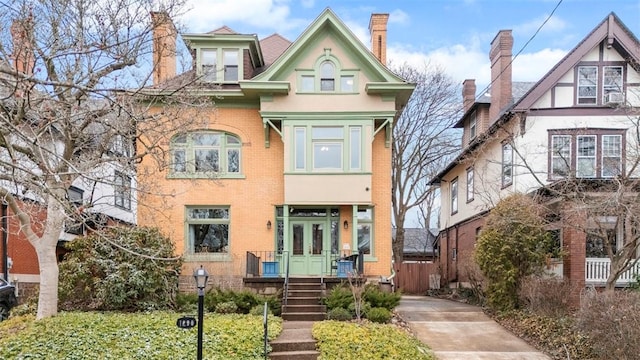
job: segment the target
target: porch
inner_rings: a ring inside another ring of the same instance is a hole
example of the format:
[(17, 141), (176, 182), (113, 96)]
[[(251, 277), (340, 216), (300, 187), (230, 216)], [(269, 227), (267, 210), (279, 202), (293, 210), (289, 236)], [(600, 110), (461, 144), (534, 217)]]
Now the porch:
[(338, 253), (326, 250), (314, 255), (313, 253), (312, 258), (306, 255), (293, 254), (288, 251), (246, 251), (246, 265), (245, 278), (285, 278), (293, 276), (303, 276), (326, 277), (347, 278), (348, 274), (354, 272), (360, 275), (364, 275), (364, 254), (351, 252), (346, 250)]
[[(610, 273), (611, 261), (609, 258), (585, 258), (585, 285), (604, 286)], [(636, 262), (633, 267), (622, 274), (618, 279), (616, 283), (616, 287), (627, 287), (636, 280), (636, 276), (640, 273), (640, 262)]]

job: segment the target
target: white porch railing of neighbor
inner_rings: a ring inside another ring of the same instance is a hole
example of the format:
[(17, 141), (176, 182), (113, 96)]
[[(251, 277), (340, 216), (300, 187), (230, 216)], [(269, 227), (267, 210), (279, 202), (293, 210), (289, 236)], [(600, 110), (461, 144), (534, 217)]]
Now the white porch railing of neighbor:
[[(610, 273), (610, 259), (606, 258), (586, 258), (585, 265), (585, 283), (593, 285), (604, 285)], [(637, 274), (640, 274), (640, 260), (633, 267), (622, 274), (618, 279), (616, 283), (617, 286), (626, 286), (635, 280)]]

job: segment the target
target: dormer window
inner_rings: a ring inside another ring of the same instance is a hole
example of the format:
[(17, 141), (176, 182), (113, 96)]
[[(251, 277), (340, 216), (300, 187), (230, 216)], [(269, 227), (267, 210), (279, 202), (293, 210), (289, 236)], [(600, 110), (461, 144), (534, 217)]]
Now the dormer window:
[(224, 82), (233, 82), (238, 81), (238, 50), (223, 50), (224, 78)]
[(332, 62), (326, 61), (322, 63), (320, 70), (321, 78), (321, 91), (335, 91), (335, 68)]
[(476, 137), (477, 133), (477, 118), (475, 110), (470, 116), (469, 135), (470, 140), (472, 140)]
[(203, 80), (211, 82), (215, 82), (217, 79), (216, 72), (217, 74), (217, 49), (201, 49), (201, 61)]
[(205, 48), (200, 50), (200, 74), (203, 80), (209, 82), (236, 82), (241, 79), (241, 75), (239, 69), (240, 58), (238, 49), (227, 49)]

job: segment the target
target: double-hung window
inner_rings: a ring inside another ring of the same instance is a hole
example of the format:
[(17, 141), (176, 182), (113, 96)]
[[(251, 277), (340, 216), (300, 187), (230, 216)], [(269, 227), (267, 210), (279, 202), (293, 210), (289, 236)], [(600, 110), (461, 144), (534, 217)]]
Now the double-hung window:
[[(80, 215), (77, 210), (74, 213), (73, 220), (67, 220), (65, 224), (65, 232), (70, 234), (79, 235), (83, 235), (85, 229), (84, 224), (84, 220), (81, 213)], [(72, 186), (67, 190), (67, 197), (71, 207), (75, 209), (79, 209), (83, 204), (83, 196), (84, 192), (82, 189)]]
[(191, 254), (198, 253), (216, 253), (225, 254), (229, 253), (229, 234), (230, 212), (228, 207), (213, 206), (199, 207), (189, 207), (186, 209), (187, 215), (186, 223), (187, 227), (188, 239), (187, 252)]
[(566, 177), (573, 173), (578, 178), (608, 178), (620, 175), (623, 170), (624, 130), (614, 129), (559, 129), (549, 131), (550, 135), (549, 149), (550, 153), (549, 174), (551, 179), (556, 179)]
[(598, 71), (598, 66), (578, 66), (578, 75), (577, 100), (578, 104), (596, 104), (597, 100)]
[(321, 82), (320, 83), (320, 91), (335, 91), (335, 67), (333, 63), (329, 61), (326, 61), (321, 64), (320, 69)]
[(239, 49), (230, 49), (204, 48), (200, 50), (200, 69), (203, 80), (207, 82), (237, 82), (240, 78), (239, 66), (240, 60)]
[(363, 129), (362, 125), (336, 126), (330, 126), (301, 125), (293, 127), (293, 136), (292, 147), (293, 151), (292, 162), (293, 171), (306, 172), (359, 172), (363, 170), (364, 166), (363, 162), (365, 149), (363, 145)]
[(467, 169), (466, 178), (467, 176), (467, 192), (466, 190), (467, 196), (467, 202), (471, 202), (474, 198), (474, 192), (475, 194), (474, 187), (474, 168), (472, 167)]
[(477, 134), (477, 116), (475, 111), (470, 115), (469, 130), (469, 140), (474, 140)]
[(213, 48), (214, 49), (201, 49), (201, 70), (204, 81), (213, 82), (217, 81), (217, 49)]
[(369, 207), (359, 207), (357, 213), (357, 222), (358, 220), (357, 231), (358, 251), (368, 255), (372, 254), (372, 236), (373, 214), (373, 208)]
[(451, 213), (454, 214), (458, 212), (458, 178), (455, 178), (451, 183), (450, 191), (451, 201)]
[(131, 177), (124, 174), (120, 172), (115, 172), (114, 179), (114, 202), (116, 206), (127, 210), (131, 210)]
[(621, 174), (622, 168), (622, 135), (602, 135), (602, 177), (613, 177)]
[(551, 156), (551, 178), (565, 177), (569, 174), (571, 167), (571, 136), (567, 135), (552, 135)]
[(509, 143), (504, 143), (502, 146), (502, 174), (501, 172), (502, 186), (505, 187), (511, 185), (513, 182), (513, 146)]
[(577, 135), (577, 163), (576, 176), (583, 178), (596, 176), (596, 135)]
[(607, 94), (616, 93), (623, 93), (623, 66), (603, 66), (603, 95), (606, 101)]

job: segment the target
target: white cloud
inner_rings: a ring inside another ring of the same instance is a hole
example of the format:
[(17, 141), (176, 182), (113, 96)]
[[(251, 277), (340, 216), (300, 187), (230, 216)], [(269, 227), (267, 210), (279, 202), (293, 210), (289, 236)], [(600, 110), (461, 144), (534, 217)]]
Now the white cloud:
[(370, 48), (370, 33), (368, 27), (368, 22), (366, 27), (356, 22), (352, 21), (345, 21), (345, 24), (360, 41), (368, 48)]
[(290, 29), (296, 28), (303, 24), (308, 24), (310, 20), (290, 18), (291, 14), (287, 1), (276, 0), (191, 0), (189, 4), (190, 10), (180, 19), (187, 27), (189, 32), (207, 32), (232, 22), (240, 22), (247, 25), (247, 29), (233, 29), (239, 32), (253, 33), (261, 30), (268, 29), (272, 32), (286, 33)]
[(533, 53), (524, 53), (519, 55), (513, 62), (513, 77), (514, 81), (538, 81), (568, 53), (564, 50), (547, 48)]
[(404, 25), (408, 25), (410, 22), (410, 16), (405, 12), (399, 9), (398, 9), (391, 11), (389, 18), (389, 23), (395, 23)]
[(544, 21), (548, 18), (548, 15), (543, 15), (530, 21), (513, 27), (513, 31), (522, 34), (526, 34), (533, 35), (544, 22), (544, 25), (540, 30), (540, 33), (557, 33), (562, 31), (566, 29), (567, 23), (563, 20), (557, 16), (552, 16), (545, 24)]

